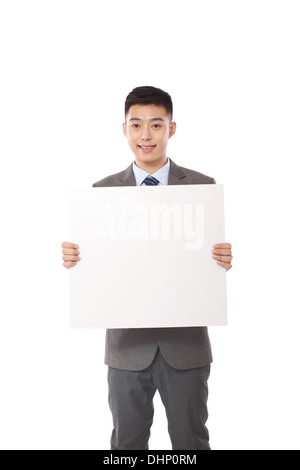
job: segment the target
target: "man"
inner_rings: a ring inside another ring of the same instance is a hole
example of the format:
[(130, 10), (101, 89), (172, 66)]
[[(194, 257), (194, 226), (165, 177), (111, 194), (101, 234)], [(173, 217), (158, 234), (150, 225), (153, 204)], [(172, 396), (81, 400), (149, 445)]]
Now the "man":
[[(111, 449), (124, 450), (147, 450), (153, 416), (153, 396), (158, 389), (166, 410), (170, 438), (173, 450), (210, 450), (209, 435), (206, 427), (208, 390), (207, 386), (212, 358), (211, 349), (207, 328), (202, 327), (181, 328), (107, 329), (106, 336), (105, 362), (108, 367), (109, 402), (113, 418), (114, 427), (111, 438)], [(195, 171), (178, 166), (166, 154), (168, 141), (176, 132), (176, 123), (172, 121), (173, 109), (171, 97), (163, 90), (149, 86), (136, 88), (126, 97), (123, 131), (136, 160), (124, 171), (107, 177), (92, 185), (96, 187), (148, 185), (215, 184), (214, 179)], [(227, 270), (231, 268), (232, 255), (230, 243), (221, 243), (213, 246), (212, 255), (218, 264)], [(67, 268), (75, 266), (80, 259), (79, 246), (68, 242), (63, 242), (63, 266)]]

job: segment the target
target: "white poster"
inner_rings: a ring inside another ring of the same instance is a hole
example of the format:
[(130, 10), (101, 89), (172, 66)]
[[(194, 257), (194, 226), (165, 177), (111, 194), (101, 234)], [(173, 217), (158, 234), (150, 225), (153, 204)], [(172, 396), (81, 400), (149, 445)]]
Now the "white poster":
[(133, 328), (225, 325), (227, 321), (226, 296), (226, 270), (212, 258), (213, 244), (225, 242), (223, 184), (203, 185), (171, 185), (151, 187), (146, 186), (108, 187), (74, 190), (70, 191), (69, 230), (69, 241), (78, 244), (81, 259), (75, 267), (69, 269), (70, 285), (71, 328)]

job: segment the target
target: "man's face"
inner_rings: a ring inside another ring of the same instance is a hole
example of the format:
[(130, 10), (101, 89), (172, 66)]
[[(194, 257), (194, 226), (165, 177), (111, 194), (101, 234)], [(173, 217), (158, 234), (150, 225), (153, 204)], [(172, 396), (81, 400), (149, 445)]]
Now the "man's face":
[(176, 122), (170, 122), (170, 117), (167, 115), (164, 107), (153, 105), (133, 105), (130, 108), (126, 117), (126, 121), (123, 125), (123, 133), (127, 137), (128, 143), (136, 158), (136, 162), (138, 166), (149, 163), (166, 164), (166, 150), (169, 138), (175, 133), (176, 127)]

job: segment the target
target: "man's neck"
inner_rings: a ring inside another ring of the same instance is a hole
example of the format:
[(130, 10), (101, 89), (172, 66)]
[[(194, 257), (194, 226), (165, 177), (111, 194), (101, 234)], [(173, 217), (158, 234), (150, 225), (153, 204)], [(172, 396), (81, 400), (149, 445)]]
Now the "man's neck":
[(135, 159), (135, 164), (140, 168), (147, 172), (147, 173), (152, 174), (154, 173), (164, 166), (165, 166), (168, 160), (168, 157), (165, 157), (164, 161), (156, 162), (142, 162), (138, 161), (138, 163)]

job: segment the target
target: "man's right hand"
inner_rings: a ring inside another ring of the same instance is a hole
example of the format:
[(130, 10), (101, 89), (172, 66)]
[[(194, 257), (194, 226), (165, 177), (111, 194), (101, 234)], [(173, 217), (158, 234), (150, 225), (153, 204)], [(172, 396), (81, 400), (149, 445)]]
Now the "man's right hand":
[(75, 266), (80, 259), (79, 254), (80, 252), (78, 251), (79, 247), (78, 245), (70, 242), (63, 242), (61, 245), (63, 249), (62, 250), (63, 255), (62, 258), (64, 262), (63, 261), (63, 266), (68, 269), (71, 267)]

